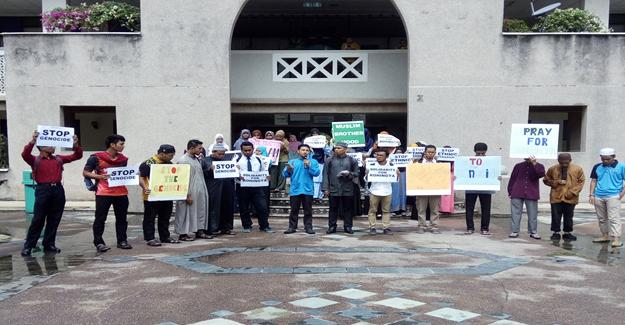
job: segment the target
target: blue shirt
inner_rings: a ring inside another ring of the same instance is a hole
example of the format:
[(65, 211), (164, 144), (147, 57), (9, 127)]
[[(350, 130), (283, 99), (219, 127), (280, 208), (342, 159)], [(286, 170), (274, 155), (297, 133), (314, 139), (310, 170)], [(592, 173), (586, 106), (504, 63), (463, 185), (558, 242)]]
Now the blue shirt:
[(320, 175), (319, 163), (314, 159), (309, 159), (310, 167), (306, 168), (304, 166), (304, 160), (301, 158), (289, 160), (288, 164), (293, 167), (293, 171), (289, 173), (286, 166), (282, 172), (284, 177), (291, 177), (290, 196), (304, 195), (313, 195), (314, 189), (313, 177)]
[(594, 166), (591, 173), (591, 179), (597, 180), (594, 195), (601, 198), (612, 197), (619, 196), (619, 195), (623, 189), (623, 185), (625, 180), (625, 164), (619, 163), (618, 161), (614, 161), (614, 163), (606, 166), (601, 163)]

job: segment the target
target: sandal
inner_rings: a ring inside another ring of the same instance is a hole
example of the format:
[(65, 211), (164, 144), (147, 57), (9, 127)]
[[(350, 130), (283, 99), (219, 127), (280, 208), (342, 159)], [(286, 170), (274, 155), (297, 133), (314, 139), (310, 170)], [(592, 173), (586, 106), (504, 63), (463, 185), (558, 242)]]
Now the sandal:
[(178, 240), (170, 237), (166, 239), (160, 242), (164, 243), (177, 244), (182, 243)]
[(199, 233), (197, 234), (196, 234), (195, 238), (198, 239), (213, 239), (214, 237), (214, 236), (206, 234), (207, 233)]
[(180, 235), (179, 237), (179, 241), (193, 241), (196, 239), (187, 235)]

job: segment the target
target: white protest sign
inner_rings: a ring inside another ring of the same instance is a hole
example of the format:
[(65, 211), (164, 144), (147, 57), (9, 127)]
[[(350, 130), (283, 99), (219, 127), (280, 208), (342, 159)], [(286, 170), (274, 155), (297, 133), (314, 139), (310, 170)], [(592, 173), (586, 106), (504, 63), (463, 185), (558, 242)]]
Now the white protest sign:
[(397, 147), (401, 145), (401, 141), (397, 138), (391, 135), (385, 134), (378, 134), (377, 142), (377, 146), (380, 147)]
[(367, 179), (368, 182), (375, 182), (392, 183), (397, 182), (397, 167), (388, 165), (382, 166), (376, 164), (368, 166), (368, 170)]
[[(271, 166), (271, 158), (262, 156), (260, 156), (261, 160), (262, 160), (263, 168), (266, 171), (268, 171)], [(280, 170), (279, 172), (281, 172)]]
[(376, 158), (366, 158), (365, 165), (368, 167), (372, 165), (375, 165), (377, 161)]
[(459, 149), (457, 148), (438, 148), (437, 151), (437, 161), (454, 161), (455, 159), (459, 154)]
[(116, 187), (130, 185), (139, 185), (139, 175), (138, 166), (128, 166), (126, 167), (106, 168), (106, 174), (109, 175), (108, 183), (109, 187)]
[(425, 147), (410, 147), (406, 148), (406, 154), (408, 154), (412, 155), (412, 158), (416, 160), (417, 160), (421, 159), (423, 154), (425, 150)]
[(391, 154), (389, 157), (391, 162), (397, 167), (405, 167), (409, 164), (412, 163), (413, 158), (413, 154)]
[(269, 181), (267, 180), (268, 172), (266, 171), (251, 171), (253, 172), (245, 171), (241, 171), (240, 174), (243, 179), (239, 182), (241, 187), (260, 187), (269, 186)]
[(347, 153), (348, 156), (350, 156), (357, 161), (359, 167), (362, 167), (363, 165), (363, 153), (357, 152), (353, 153)]
[(558, 152), (559, 132), (559, 124), (512, 124), (511, 129), (510, 158), (527, 158), (532, 155), (538, 159), (557, 159)]
[(278, 165), (279, 161), (280, 153), (282, 142), (277, 140), (272, 140), (260, 139), (250, 138), (249, 141), (253, 143), (255, 148), (260, 146), (264, 146), (267, 151), (268, 157), (270, 157), (273, 165)]
[(317, 148), (317, 149), (326, 147), (327, 142), (327, 138), (323, 135), (320, 135), (316, 136), (312, 136), (305, 138), (303, 143), (308, 145), (312, 148)]
[(499, 191), (500, 189), (501, 157), (497, 156), (458, 156), (455, 161), (454, 170), (455, 179), (454, 180), (454, 188), (457, 190), (470, 190), (493, 191)]
[(37, 125), (37, 131), (39, 134), (36, 143), (37, 146), (45, 146), (56, 147), (73, 148), (73, 143), (74, 129), (72, 128), (53, 126), (47, 126)]
[(214, 171), (213, 169), (214, 179), (233, 178), (239, 178), (239, 171), (236, 162), (230, 161), (213, 161)]

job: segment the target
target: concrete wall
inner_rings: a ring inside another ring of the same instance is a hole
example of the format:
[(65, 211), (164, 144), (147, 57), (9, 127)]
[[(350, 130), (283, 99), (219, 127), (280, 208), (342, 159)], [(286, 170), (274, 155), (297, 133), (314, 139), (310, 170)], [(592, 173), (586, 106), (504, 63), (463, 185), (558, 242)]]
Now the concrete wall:
[[(12, 172), (10, 184), (14, 189), (10, 198), (20, 198), (18, 171), (25, 167), (18, 154), (34, 126), (40, 123), (59, 124), (61, 105), (96, 105), (117, 107), (118, 132), (127, 137), (127, 152), (133, 164), (148, 157), (160, 143), (171, 142), (181, 151), (188, 138), (195, 137), (208, 140), (217, 132), (230, 134), (230, 61), (229, 54), (231, 30), (244, 0), (228, 1), (151, 0), (142, 2), (142, 35), (69, 34), (57, 35), (9, 35), (5, 36), (8, 65), (7, 99)], [(475, 141), (486, 141), (490, 146), (489, 154), (508, 156), (509, 124), (526, 122), (530, 105), (587, 105), (585, 152), (574, 153), (574, 159), (588, 170), (595, 161), (599, 147), (612, 146), (620, 153), (625, 153), (625, 146), (614, 134), (623, 134), (623, 115), (619, 110), (624, 105), (625, 78), (625, 37), (615, 35), (501, 35), (503, 1), (475, 0), (469, 4), (455, 0), (394, 0), (404, 20), (409, 38), (408, 92), (409, 140), (422, 139), (435, 144), (453, 144), (468, 154)], [(80, 175), (84, 160), (67, 168), (65, 174), (69, 200), (90, 199), (92, 194), (83, 190)], [(496, 195), (496, 211), (507, 211), (506, 194)], [(504, 159), (510, 169), (515, 161)]]

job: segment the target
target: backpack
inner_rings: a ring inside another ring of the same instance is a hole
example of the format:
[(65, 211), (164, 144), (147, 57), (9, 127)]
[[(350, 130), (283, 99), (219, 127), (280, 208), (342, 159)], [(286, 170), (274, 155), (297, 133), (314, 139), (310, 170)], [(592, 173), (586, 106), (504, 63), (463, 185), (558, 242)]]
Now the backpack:
[[(93, 191), (94, 193), (97, 189), (97, 185), (98, 181), (85, 176), (83, 180), (85, 186), (88, 191)], [(99, 158), (94, 154), (93, 154), (89, 157), (94, 157), (98, 160), (98, 164), (96, 165), (96, 169), (93, 170), (96, 174), (100, 171), (99, 165)]]
[[(43, 158), (39, 155), (37, 157), (36, 155), (32, 168), (31, 179), (35, 181), (35, 176), (36, 174), (42, 159)], [(58, 165), (62, 172), (64, 169), (63, 164), (64, 166), (64, 164), (61, 158), (57, 156), (52, 156), (57, 162)]]

